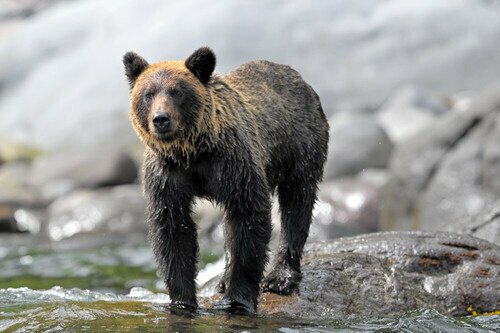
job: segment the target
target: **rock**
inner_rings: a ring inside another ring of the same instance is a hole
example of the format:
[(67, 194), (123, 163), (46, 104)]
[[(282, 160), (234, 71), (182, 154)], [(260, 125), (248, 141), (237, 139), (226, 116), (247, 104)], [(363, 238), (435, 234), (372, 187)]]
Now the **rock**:
[[(497, 120), (500, 110), (500, 85), (492, 87), (479, 95), (466, 112), (449, 113), (440, 118), (429, 128), (396, 146), (389, 162), (390, 179), (384, 191), (383, 210), (383, 230), (404, 230), (430, 227), (434, 230), (446, 225), (453, 231), (461, 230), (456, 224), (474, 220), (476, 216), (486, 204), (498, 196), (494, 179), (498, 171), (496, 155), (499, 148), (493, 142), (497, 134)], [(489, 179), (488, 184), (483, 180)]]
[[(259, 301), (259, 314), (306, 318), (341, 319), (351, 315), (360, 316), (392, 316), (407, 311), (425, 308), (434, 309), (446, 315), (459, 316), (470, 314), (472, 310), (480, 313), (497, 311), (500, 306), (500, 287), (498, 279), (500, 260), (500, 248), (494, 244), (466, 235), (441, 232), (385, 232), (310, 244), (306, 248), (302, 262), (304, 277), (299, 287), (299, 292), (290, 296), (282, 296), (266, 293), (261, 294)], [(219, 276), (203, 286), (201, 294), (212, 292)], [(203, 305), (210, 306), (222, 296), (215, 295), (201, 301)]]
[(38, 196), (36, 192), (31, 190), (26, 183), (26, 175), (30, 169), (30, 165), (25, 162), (19, 161), (17, 162), (7, 163), (0, 166), (0, 207), (10, 207), (14, 209), (22, 207), (41, 207), (46, 206), (47, 202)]
[(370, 184), (380, 189), (384, 188), (387, 184), (390, 176), (387, 169), (368, 168), (361, 171), (355, 178), (361, 181)]
[(68, 239), (66, 242), (74, 243), (76, 239), (89, 236), (108, 245), (134, 235), (144, 238), (145, 232), (144, 214), (146, 207), (145, 201), (142, 196), (142, 188), (138, 185), (122, 185), (111, 188), (92, 190), (79, 190), (56, 200), (47, 208), (48, 219), (44, 230), (52, 240), (57, 241)]
[(451, 107), (451, 100), (444, 95), (432, 94), (410, 86), (401, 89), (394, 94), (380, 109), (377, 114), (377, 118), (384, 129), (387, 133), (392, 142), (397, 143), (401, 142), (429, 126), (436, 120), (437, 116), (446, 113)]
[(319, 199), (313, 212), (313, 221), (310, 232), (310, 239), (319, 240), (325, 240), (339, 237), (356, 235), (365, 233), (378, 231), (379, 205), (380, 205), (381, 193), (379, 189), (369, 183), (354, 179), (347, 178), (334, 180), (320, 185), (320, 189), (318, 195)]
[(31, 185), (39, 189), (44, 196), (51, 199), (70, 192), (75, 188), (94, 188), (132, 183), (136, 180), (138, 172), (137, 167), (133, 159), (126, 153), (120, 150), (102, 151), (86, 151), (54, 154), (47, 157), (36, 162), (30, 174), (29, 179)]
[(10, 207), (0, 206), (0, 233), (12, 233), (19, 232), (16, 222), (14, 218), (14, 210)]
[[(500, 108), (485, 117), (441, 159), (439, 166), (431, 176), (425, 189), (419, 198), (420, 214), (420, 229), (425, 230), (461, 231), (468, 229), (470, 221), (474, 221), (479, 215), (485, 211), (486, 207), (500, 197), (500, 189), (496, 189), (497, 183), (493, 178), (487, 183), (489, 176), (496, 173), (500, 175), (497, 170), (500, 170), (500, 159), (486, 159), (485, 150), (491, 138), (500, 136)], [(500, 141), (495, 144), (499, 145)]]
[(488, 126), (491, 126), (485, 139), (482, 153), (484, 161), (483, 166), (483, 184), (491, 191), (499, 196), (500, 196), (500, 111), (496, 113), (496, 117), (490, 116), (492, 123)]
[(0, 232), (24, 232), (28, 231), (35, 234), (39, 232), (40, 228), (40, 219), (38, 215), (49, 203), (39, 196), (36, 192), (31, 190), (25, 182), (25, 178), (31, 166), (25, 161), (17, 161), (15, 162), (7, 163), (0, 166)]
[(486, 206), (473, 223), (464, 225), (462, 230), (460, 231), (489, 241), (496, 244), (500, 244), (500, 199)]
[[(85, 146), (126, 146), (137, 141), (126, 114), (128, 107), (128, 90), (120, 58), (126, 51), (135, 50), (151, 62), (184, 58), (201, 45), (211, 45), (219, 57), (217, 70), (224, 74), (249, 60), (266, 59), (290, 65), (298, 70), (317, 91), (328, 114), (341, 110), (375, 110), (396, 88), (410, 83), (448, 94), (477, 87), (497, 80), (499, 70), (500, 8), (491, 1), (422, 1), (414, 2), (380, 1), (321, 2), (283, 1), (270, 4), (247, 2), (207, 2), (198, 0), (184, 4), (154, 0), (138, 3), (133, 0), (95, 1), (64, 1), (24, 20), (23, 25), (10, 30), (0, 43), (0, 85), (3, 93), (0, 102), (0, 122), (2, 129), (18, 138), (52, 151)], [(190, 17), (190, 25), (185, 24), (185, 17)]]
[(324, 179), (326, 180), (345, 175), (352, 175), (357, 173), (366, 168), (370, 168), (385, 167), (389, 159), (393, 146), (386, 134), (374, 117), (365, 115), (356, 115), (338, 114), (331, 119), (330, 124), (330, 137), (328, 157), (324, 171)]

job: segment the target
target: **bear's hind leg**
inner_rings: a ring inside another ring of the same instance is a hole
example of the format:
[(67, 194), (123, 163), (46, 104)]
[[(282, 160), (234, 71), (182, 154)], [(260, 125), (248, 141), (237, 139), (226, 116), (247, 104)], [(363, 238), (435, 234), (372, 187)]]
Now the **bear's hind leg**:
[(263, 291), (287, 295), (291, 293), (298, 285), (302, 277), (300, 266), (300, 262), (304, 245), (308, 236), (311, 220), (313, 207), (316, 199), (316, 189), (317, 179), (310, 172), (306, 175), (300, 174), (294, 177), (290, 177), (278, 185), (278, 194), (281, 213), (281, 230), (279, 248), (274, 260), (272, 271), (266, 277), (262, 283)]

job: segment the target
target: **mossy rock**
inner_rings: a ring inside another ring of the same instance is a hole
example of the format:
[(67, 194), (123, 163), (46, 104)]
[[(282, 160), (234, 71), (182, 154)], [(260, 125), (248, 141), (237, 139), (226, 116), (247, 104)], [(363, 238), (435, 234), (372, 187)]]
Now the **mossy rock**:
[(40, 156), (43, 155), (43, 151), (35, 147), (25, 144), (16, 142), (0, 137), (0, 164), (13, 161), (24, 160), (31, 161)]

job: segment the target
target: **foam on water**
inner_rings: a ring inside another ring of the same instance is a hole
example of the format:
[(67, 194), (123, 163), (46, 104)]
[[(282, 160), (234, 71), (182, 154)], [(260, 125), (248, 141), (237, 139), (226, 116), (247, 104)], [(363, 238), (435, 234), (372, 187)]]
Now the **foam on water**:
[(59, 286), (55, 286), (47, 290), (33, 290), (28, 287), (0, 289), (0, 310), (2, 307), (15, 306), (25, 304), (52, 303), (68, 301), (86, 302), (105, 301), (111, 302), (115, 301), (134, 301), (156, 303), (167, 303), (171, 300), (168, 295), (160, 293), (156, 294), (144, 288), (138, 287), (133, 287), (127, 295), (113, 294), (115, 293), (92, 291), (87, 289), (83, 290), (78, 288), (66, 289)]

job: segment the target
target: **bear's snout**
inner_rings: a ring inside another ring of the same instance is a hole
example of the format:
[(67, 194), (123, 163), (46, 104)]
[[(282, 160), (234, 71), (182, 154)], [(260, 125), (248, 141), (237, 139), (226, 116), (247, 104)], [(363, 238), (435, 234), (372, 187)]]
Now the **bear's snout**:
[(165, 111), (156, 111), (152, 117), (152, 121), (155, 128), (155, 131), (159, 134), (165, 134), (170, 131), (171, 131), (172, 127), (171, 124), (171, 117), (169, 113)]

